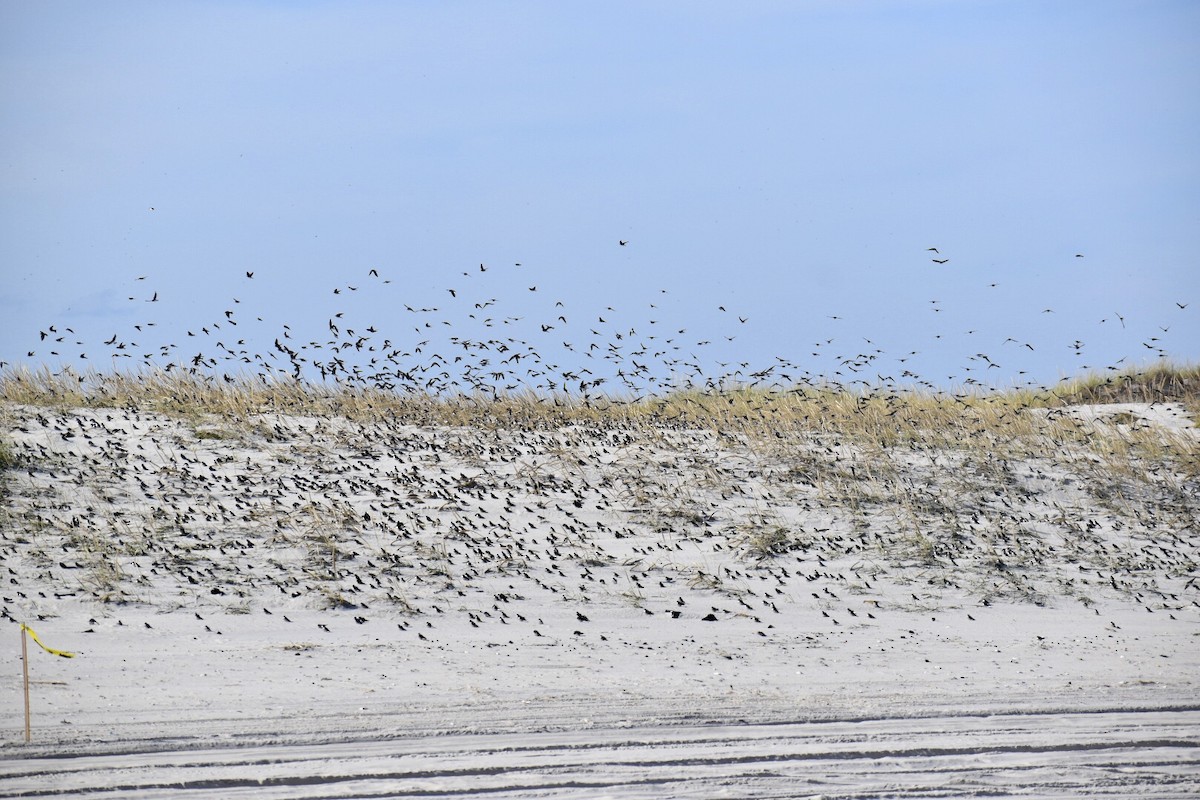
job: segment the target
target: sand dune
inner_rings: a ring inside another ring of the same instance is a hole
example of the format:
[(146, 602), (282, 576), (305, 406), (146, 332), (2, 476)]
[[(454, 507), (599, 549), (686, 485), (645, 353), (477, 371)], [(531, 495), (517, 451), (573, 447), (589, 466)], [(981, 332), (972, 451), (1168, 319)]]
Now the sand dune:
[(1015, 445), (872, 448), (819, 435), (758, 438), (735, 431), (616, 423), (521, 429), (411, 425), (401, 420), (266, 414), (240, 418), (168, 415), (138, 409), (7, 406), (16, 467), (6, 473), (3, 600), (13, 645), (25, 621), (50, 645), (80, 653), (70, 660), (32, 652), (34, 737), (23, 744), (18, 660), (0, 681), (7, 701), (0, 785), (9, 796), (68, 795), (85, 791), (146, 798), (188, 787), (212, 796), (407, 796), (430, 792), (472, 796), (899, 796), (925, 793), (1188, 796), (1200, 792), (1200, 614), (1195, 527), (1200, 491), (1174, 457), (1157, 461), (1143, 448), (1116, 462), (1087, 443), (1060, 442), (1057, 417), (1082, 416), (1096, 438), (1108, 424), (1127, 441), (1160, 438), (1178, 454), (1196, 453), (1196, 431), (1180, 407), (1137, 405), (1030, 414), (1041, 425)]

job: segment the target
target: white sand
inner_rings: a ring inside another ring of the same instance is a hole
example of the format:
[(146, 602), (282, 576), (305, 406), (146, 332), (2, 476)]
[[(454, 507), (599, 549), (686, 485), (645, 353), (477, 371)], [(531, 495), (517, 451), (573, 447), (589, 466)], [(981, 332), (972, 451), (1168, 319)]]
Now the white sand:
[[(1098, 488), (1099, 476), (1076, 456), (1008, 463), (1009, 486), (972, 479), (953, 454), (909, 453), (903, 482), (861, 477), (872, 462), (852, 449), (815, 442), (813, 452), (842, 461), (860, 486), (807, 485), (802, 448), (782, 453), (712, 432), (571, 429), (549, 433), (468, 431), (271, 416), (237, 426), (123, 411), (9, 408), (10, 435), (26, 466), (9, 474), (3, 544), (10, 648), (0, 687), (8, 713), (0, 724), (0, 796), (158, 796), (185, 789), (213, 797), (497, 796), (501, 797), (1090, 796), (1200, 796), (1200, 488), (1163, 471)], [(24, 744), (18, 620), (30, 624), (48, 645), (80, 653), (69, 661), (32, 649), (33, 742)], [(1195, 430), (1176, 410), (1126, 405), (1119, 408), (1196, 447)], [(755, 557), (762, 533), (779, 528), (790, 537), (774, 556)], [(1114, 408), (1088, 412), (1102, 423)]]

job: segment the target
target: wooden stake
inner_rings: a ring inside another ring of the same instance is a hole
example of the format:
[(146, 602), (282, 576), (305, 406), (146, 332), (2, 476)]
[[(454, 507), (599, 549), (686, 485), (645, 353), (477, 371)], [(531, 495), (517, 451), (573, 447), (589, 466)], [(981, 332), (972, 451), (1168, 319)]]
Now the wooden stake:
[(22, 654), (23, 672), (24, 696), (24, 708), (25, 712), (24, 725), (24, 730), (25, 742), (29, 743), (31, 739), (31, 720), (29, 686), (28, 653), (27, 644), (27, 635), (25, 627), (21, 626), (21, 633)]

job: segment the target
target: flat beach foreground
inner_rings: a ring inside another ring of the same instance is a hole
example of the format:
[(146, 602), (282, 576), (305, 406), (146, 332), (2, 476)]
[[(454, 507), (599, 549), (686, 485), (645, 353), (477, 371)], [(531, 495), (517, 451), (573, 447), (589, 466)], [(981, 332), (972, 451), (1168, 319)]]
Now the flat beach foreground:
[[(414, 422), (390, 414), (222, 413), (6, 403), (8, 456), (3, 485), (4, 616), (9, 624), (0, 755), (0, 796), (156, 797), (179, 792), (222, 797), (646, 797), (1097, 796), (1194, 797), (1200, 794), (1200, 497), (1197, 431), (1187, 411), (1169, 403), (1012, 410), (1012, 421), (964, 436), (908, 436), (884, 424), (850, 434), (789, 424), (764, 435), (737, 427), (589, 418), (544, 425)], [(20, 622), (72, 660), (30, 648), (33, 742), (23, 742)]]

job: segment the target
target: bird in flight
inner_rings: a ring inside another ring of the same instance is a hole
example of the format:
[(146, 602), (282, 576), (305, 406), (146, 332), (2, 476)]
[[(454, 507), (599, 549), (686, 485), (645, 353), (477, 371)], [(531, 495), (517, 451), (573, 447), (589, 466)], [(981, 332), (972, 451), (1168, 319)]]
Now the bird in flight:
[(933, 263), (942, 264), (943, 264), (947, 263), (949, 259), (932, 259)]
[(252, 271), (247, 271), (245, 276), (249, 279), (253, 279), (254, 272)]
[(619, 242), (618, 242), (620, 246), (624, 246), (628, 244), (628, 240), (619, 240)]

